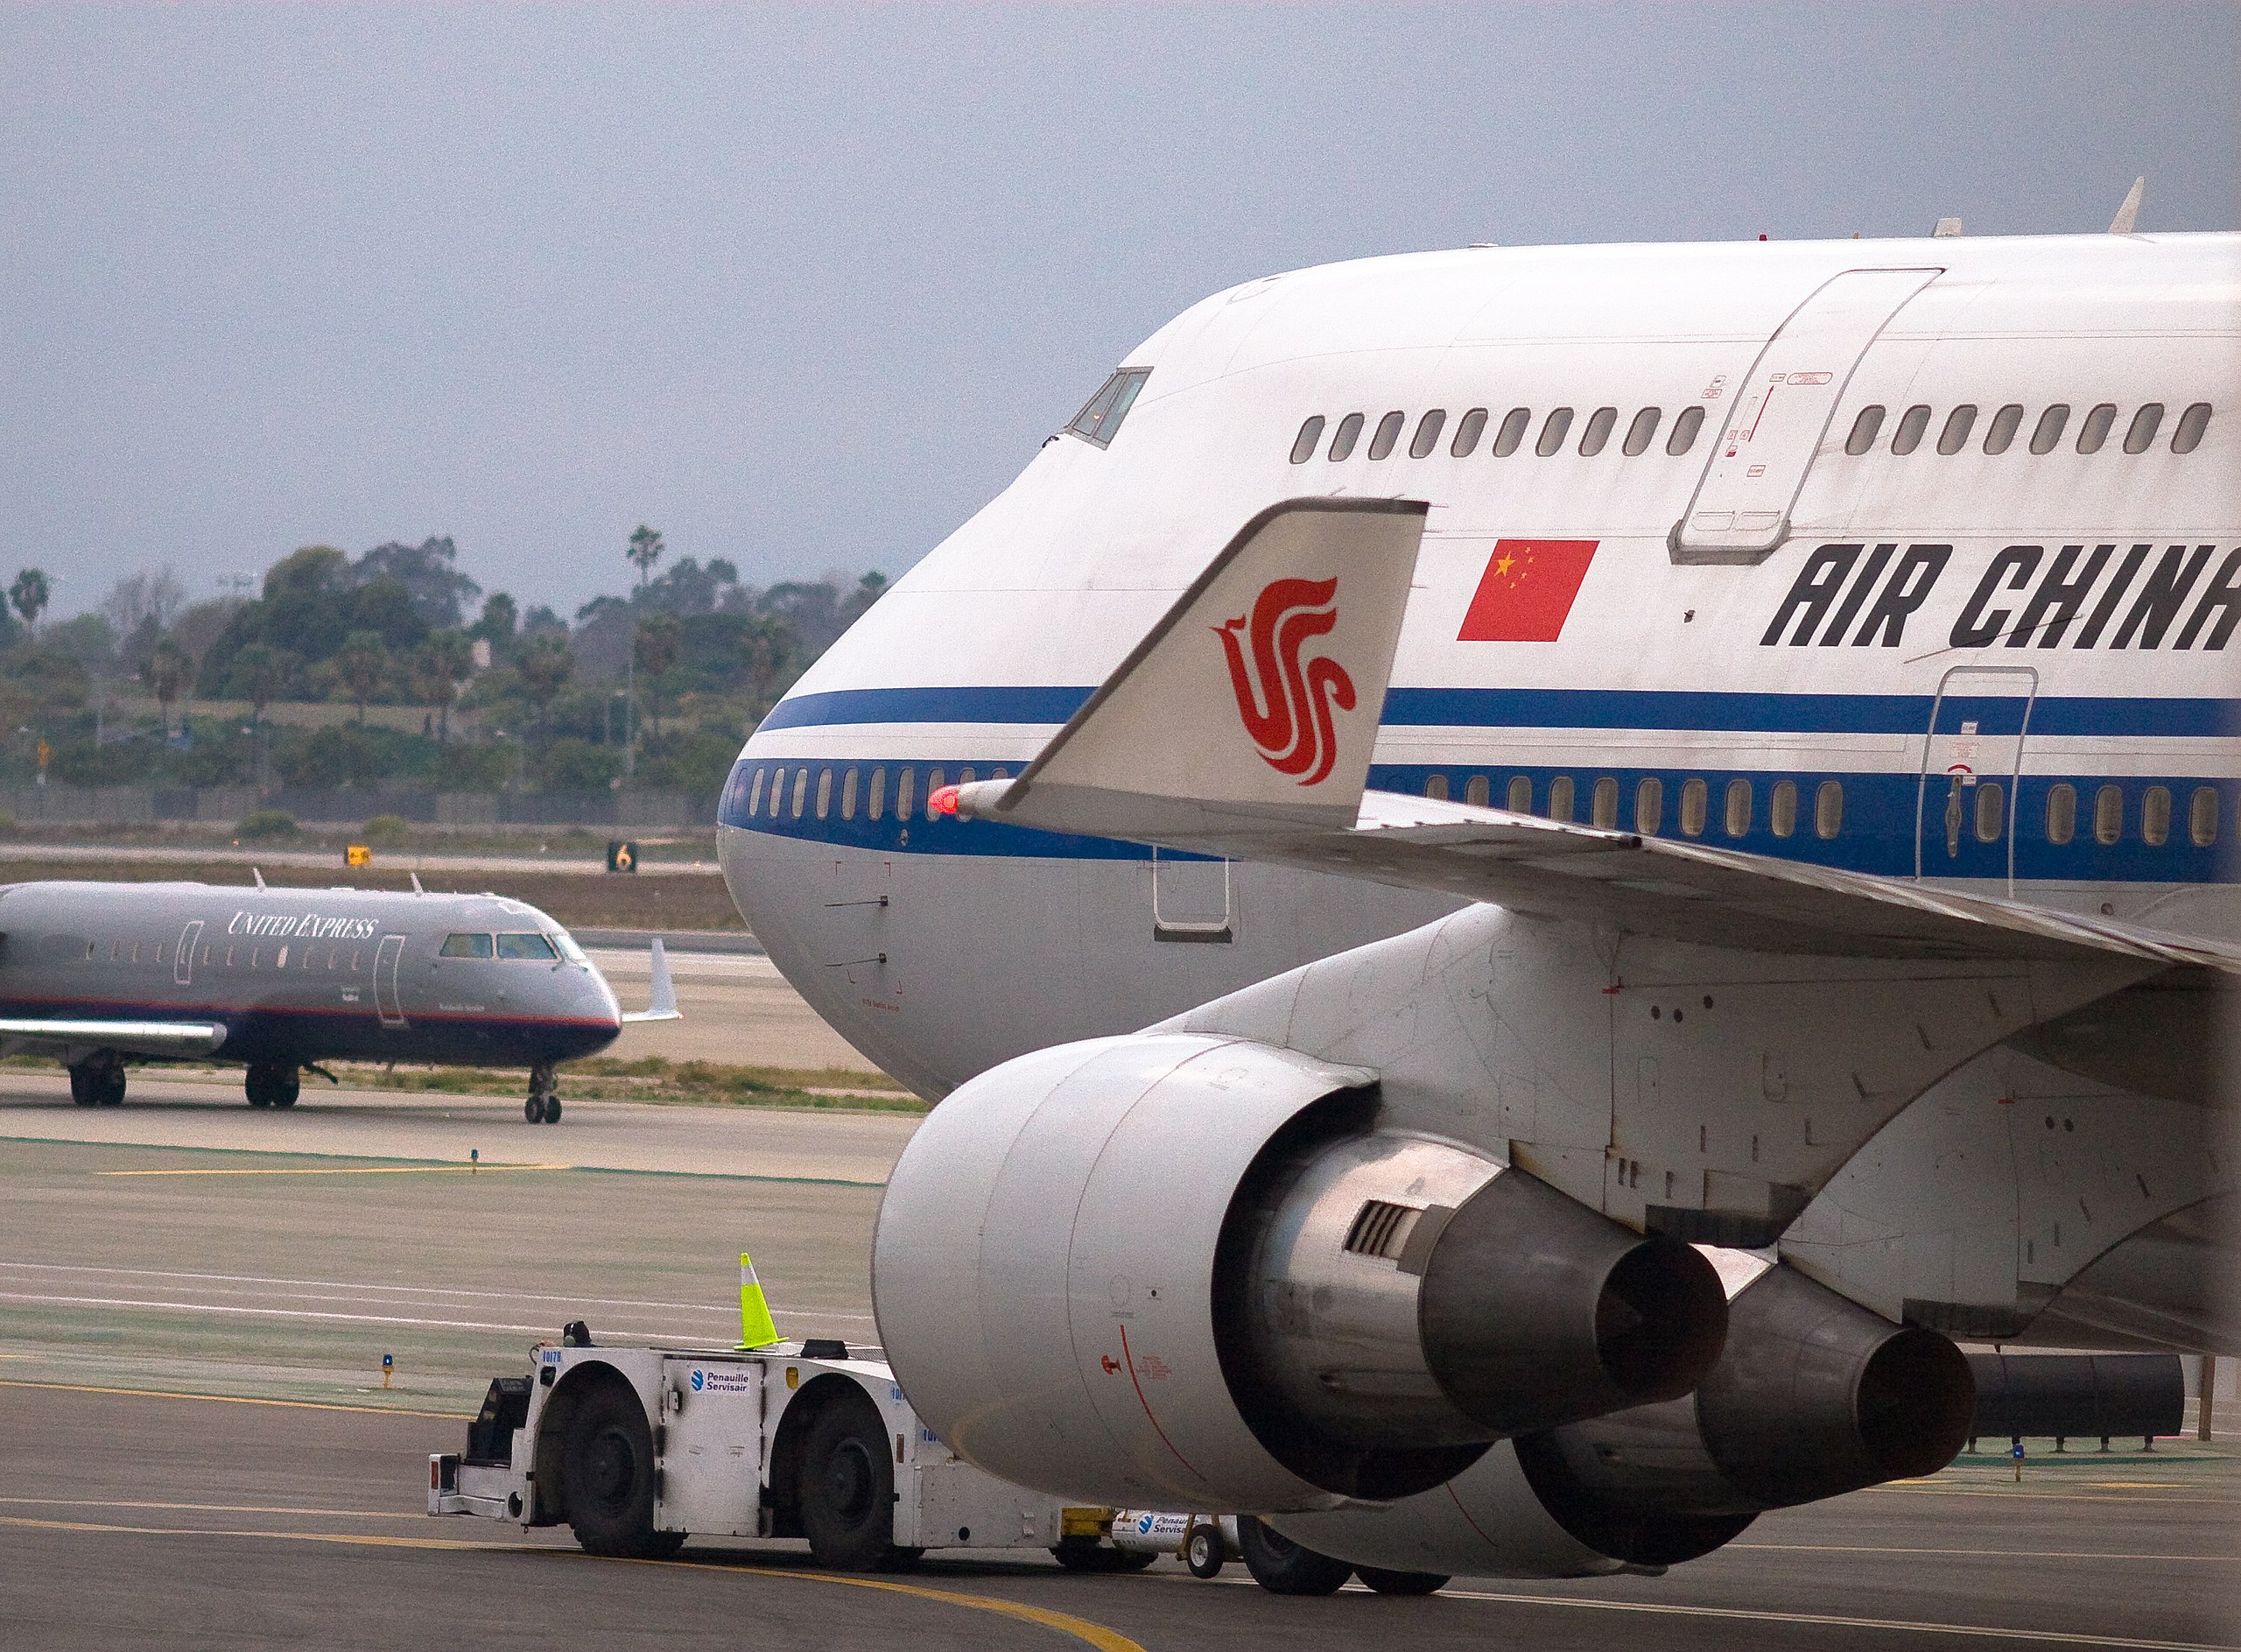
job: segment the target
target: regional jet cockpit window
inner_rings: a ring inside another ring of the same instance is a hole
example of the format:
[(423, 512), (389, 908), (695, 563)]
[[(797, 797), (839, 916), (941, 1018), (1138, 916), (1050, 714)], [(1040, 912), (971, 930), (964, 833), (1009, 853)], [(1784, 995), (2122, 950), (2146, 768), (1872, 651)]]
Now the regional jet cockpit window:
[(439, 955), (446, 958), (490, 959), (493, 955), (493, 938), (488, 933), (453, 933), (447, 936), (439, 951)]
[(497, 938), (497, 956), (502, 960), (532, 960), (551, 962), (558, 957), (552, 945), (541, 932), (501, 934)]
[(1149, 369), (1125, 369), (1115, 372), (1068, 425), (1067, 431), (1100, 447), (1108, 446), (1150, 374)]

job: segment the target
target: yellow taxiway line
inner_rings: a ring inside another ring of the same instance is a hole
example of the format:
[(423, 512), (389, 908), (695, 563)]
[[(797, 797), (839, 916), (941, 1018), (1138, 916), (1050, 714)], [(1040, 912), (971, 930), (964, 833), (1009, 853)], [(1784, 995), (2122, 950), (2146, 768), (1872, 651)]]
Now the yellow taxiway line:
[(354, 1176), (397, 1174), (467, 1174), (471, 1176), (481, 1173), (571, 1170), (574, 1165), (562, 1163), (495, 1163), (473, 1164), (400, 1165), (352, 1167), (162, 1168), (95, 1170), (95, 1176), (123, 1177), (216, 1177), (263, 1176)]

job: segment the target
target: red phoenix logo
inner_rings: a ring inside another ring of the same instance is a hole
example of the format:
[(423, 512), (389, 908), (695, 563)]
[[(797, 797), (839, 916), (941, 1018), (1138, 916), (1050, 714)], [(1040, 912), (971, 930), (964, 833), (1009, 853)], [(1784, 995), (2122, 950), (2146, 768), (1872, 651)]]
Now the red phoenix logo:
[(1322, 655), (1303, 663), (1302, 651), (1310, 639), (1330, 633), (1336, 627), (1335, 578), (1318, 581), (1293, 578), (1270, 582), (1254, 601), (1251, 612), (1212, 629), (1222, 641), (1242, 723), (1266, 763), (1304, 786), (1317, 784), (1330, 773), (1336, 758), (1332, 710), (1352, 710), (1357, 704), (1355, 688), (1343, 666)]

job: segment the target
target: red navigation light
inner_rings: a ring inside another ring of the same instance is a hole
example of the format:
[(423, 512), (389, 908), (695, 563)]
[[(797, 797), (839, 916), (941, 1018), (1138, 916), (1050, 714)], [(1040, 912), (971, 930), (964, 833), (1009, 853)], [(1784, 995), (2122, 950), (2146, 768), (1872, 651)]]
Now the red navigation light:
[(952, 784), (941, 786), (931, 793), (928, 802), (934, 813), (941, 815), (956, 815), (959, 811), (959, 786)]

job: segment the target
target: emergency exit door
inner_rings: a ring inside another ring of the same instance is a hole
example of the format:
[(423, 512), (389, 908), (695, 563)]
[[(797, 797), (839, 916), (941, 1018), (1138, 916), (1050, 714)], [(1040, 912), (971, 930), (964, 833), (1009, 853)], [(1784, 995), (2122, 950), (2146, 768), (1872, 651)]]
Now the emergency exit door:
[(1857, 363), (1895, 313), (1943, 271), (1936, 268), (1851, 271), (1837, 275), (1808, 297), (1770, 338), (1740, 385), (1689, 507), (1671, 532), (1672, 560), (1682, 563), (1757, 563), (1788, 536), (1790, 515)]
[(2035, 667), (1956, 666), (1942, 678), (1921, 746), (1917, 805), (1915, 876), (2005, 880), (2013, 894), (2017, 797), (2024, 749), (2039, 680)]
[(399, 970), (406, 938), (401, 935), (388, 935), (380, 940), (375, 961), (375, 995), (379, 1021), (383, 1027), (400, 1028), (407, 1024), (401, 1001)]

